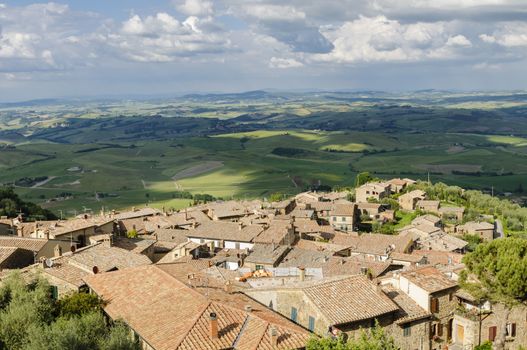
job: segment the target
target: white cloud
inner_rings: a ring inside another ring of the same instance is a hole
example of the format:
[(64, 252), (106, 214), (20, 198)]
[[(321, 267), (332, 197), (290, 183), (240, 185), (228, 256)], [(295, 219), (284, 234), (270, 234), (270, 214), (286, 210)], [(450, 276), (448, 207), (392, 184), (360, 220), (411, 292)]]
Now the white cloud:
[(193, 16), (208, 16), (212, 15), (214, 11), (213, 8), (213, 4), (211, 1), (203, 0), (186, 0), (182, 3), (176, 0), (177, 1), (173, 1), (177, 9), (182, 13), (186, 15)]
[(483, 42), (490, 43), (494, 43), (496, 42), (496, 38), (494, 36), (485, 34), (482, 34), (478, 36)]
[(271, 57), (269, 64), (270, 68), (276, 68), (280, 69), (295, 68), (302, 67), (303, 63), (291, 58), (283, 58)]
[(394, 20), (390, 20), (383, 16), (372, 17), (364, 17), (348, 22), (337, 28), (328, 28), (322, 32), (334, 45), (334, 50), (328, 54), (312, 56), (314, 60), (342, 63), (385, 61), (414, 61), (419, 60), (427, 56), (427, 49), (440, 45), (444, 31), (444, 23), (426, 24), (419, 23), (409, 25), (405, 25)]
[(465, 36), (461, 35), (457, 35), (449, 37), (446, 43), (447, 46), (451, 46), (466, 47), (472, 46), (472, 44)]
[(230, 50), (232, 46), (230, 41), (222, 32), (217, 32), (211, 18), (200, 18), (193, 16), (188, 17), (185, 21), (181, 22), (174, 17), (166, 13), (159, 13), (155, 15), (142, 18), (138, 15), (133, 16), (123, 23), (119, 31), (109, 33), (103, 38), (110, 46), (118, 50), (119, 54), (134, 61), (145, 62), (170, 62), (179, 58), (203, 54), (218, 53)]
[(477, 70), (486, 70), (484, 71), (493, 70), (499, 70), (501, 69), (501, 65), (497, 64), (491, 64), (487, 62), (483, 62), (475, 64), (472, 67), (472, 69)]

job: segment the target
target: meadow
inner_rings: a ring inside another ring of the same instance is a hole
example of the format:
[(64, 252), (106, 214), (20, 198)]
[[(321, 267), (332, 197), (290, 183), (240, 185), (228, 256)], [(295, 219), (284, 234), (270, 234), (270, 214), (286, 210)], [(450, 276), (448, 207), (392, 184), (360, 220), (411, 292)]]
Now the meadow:
[(468, 109), (424, 106), (413, 101), (411, 107), (401, 103), (361, 100), (344, 102), (317, 98), (281, 101), (269, 100), (238, 101), (196, 96), (177, 102), (71, 106), (18, 107), (0, 110), (0, 183), (13, 184), (19, 179), (48, 177), (47, 182), (35, 187), (15, 187), (24, 200), (34, 201), (64, 217), (85, 211), (109, 210), (144, 205), (178, 209), (190, 205), (192, 200), (178, 198), (178, 193), (208, 194), (218, 198), (267, 198), (273, 193), (295, 194), (316, 185), (353, 187), (358, 172), (367, 171), (380, 178), (407, 177), (437, 181), (504, 194), (510, 192), (520, 198), (527, 185), (527, 126), (519, 122), (515, 134), (496, 126), (491, 133), (491, 125), (506, 124), (522, 118), (524, 106), (506, 106), (506, 110)]

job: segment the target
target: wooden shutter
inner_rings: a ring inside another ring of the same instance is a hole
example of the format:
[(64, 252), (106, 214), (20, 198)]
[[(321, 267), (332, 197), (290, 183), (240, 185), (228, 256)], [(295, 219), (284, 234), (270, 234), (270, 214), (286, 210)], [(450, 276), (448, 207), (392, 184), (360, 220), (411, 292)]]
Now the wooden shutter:
[(443, 326), (441, 322), (440, 321), (437, 325), (437, 334), (440, 338), (443, 334)]
[(516, 335), (516, 323), (511, 323), (511, 332), (510, 336), (513, 337), (517, 336)]
[(496, 326), (492, 326), (490, 327), (489, 328), (489, 339), (490, 341), (494, 341), (496, 337), (497, 332), (497, 328)]
[(439, 308), (438, 298), (431, 298), (431, 303), (430, 308), (432, 313), (437, 313)]

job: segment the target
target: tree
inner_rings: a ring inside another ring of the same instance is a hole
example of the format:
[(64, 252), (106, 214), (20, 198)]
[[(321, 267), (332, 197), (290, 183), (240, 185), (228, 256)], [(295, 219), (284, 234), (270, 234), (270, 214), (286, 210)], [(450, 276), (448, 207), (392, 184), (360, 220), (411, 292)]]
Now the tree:
[(362, 186), (364, 184), (369, 182), (373, 180), (373, 178), (370, 174), (369, 172), (360, 172), (362, 173), (358, 173), (356, 177), (356, 187)]
[(137, 238), (138, 236), (138, 232), (134, 229), (130, 230), (132, 231), (127, 231), (127, 238)]
[(59, 315), (67, 318), (82, 314), (100, 310), (103, 305), (103, 301), (97, 295), (79, 292), (75, 292), (67, 295), (58, 301)]
[(477, 246), (474, 252), (468, 254), (462, 259), (466, 266), (460, 277), (460, 284), (479, 300), (487, 300), (504, 305), (503, 317), (500, 321), (499, 331), (495, 341), (495, 348), (499, 350), (504, 348), (506, 333), (506, 326), (511, 308), (519, 304), (527, 302), (527, 266), (527, 240), (519, 238), (502, 238)]
[(121, 322), (108, 325), (102, 312), (102, 301), (95, 296), (79, 293), (74, 293), (57, 302), (51, 298), (50, 287), (46, 280), (39, 278), (27, 284), (18, 271), (9, 275), (2, 283), (0, 287), (0, 349), (21, 350), (140, 350), (139, 343), (132, 338), (129, 329)]
[(277, 202), (281, 201), (284, 197), (284, 194), (277, 192), (273, 193), (269, 196), (269, 201), (272, 202)]
[(349, 341), (345, 341), (343, 337), (335, 338), (326, 337), (324, 338), (311, 338), (306, 345), (306, 350), (396, 350), (400, 349), (396, 346), (392, 337), (388, 336), (383, 328), (379, 326), (378, 322), (376, 321), (375, 326), (368, 330), (363, 330), (359, 339)]

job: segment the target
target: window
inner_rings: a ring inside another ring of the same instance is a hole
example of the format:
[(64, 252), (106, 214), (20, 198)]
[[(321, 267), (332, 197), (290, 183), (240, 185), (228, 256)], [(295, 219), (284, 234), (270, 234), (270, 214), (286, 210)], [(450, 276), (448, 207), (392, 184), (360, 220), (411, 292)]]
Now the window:
[(453, 295), (452, 291), (449, 295), (449, 301), (452, 301), (453, 299)]
[(333, 221), (337, 221), (337, 217), (334, 216), (333, 219)]
[(439, 312), (439, 300), (437, 298), (433, 297), (430, 301), (430, 310), (432, 313), (436, 313)]
[(410, 325), (405, 325), (403, 328), (403, 336), (406, 337), (407, 337), (411, 336), (411, 329)]
[(308, 329), (313, 332), (315, 328), (315, 321), (314, 317), (310, 316), (309, 315), (309, 320)]
[(440, 338), (443, 334), (443, 326), (441, 322), (440, 321), (437, 325), (437, 334)]
[(431, 324), (430, 327), (431, 327), (430, 329), (430, 333), (431, 337), (436, 336), (437, 334), (437, 324)]
[(517, 336), (516, 335), (516, 323), (507, 323), (506, 328), (506, 336), (513, 337)]
[(240, 244), (241, 243), (237, 242), (235, 244), (235, 249), (239, 249), (238, 250), (240, 249)]
[(490, 327), (489, 328), (489, 335), (488, 340), (493, 341), (495, 340), (497, 333), (497, 328), (496, 326), (492, 326)]
[(262, 270), (265, 268), (261, 265), (256, 265), (255, 268), (257, 270)]
[(347, 218), (343, 217), (341, 219), (342, 222), (346, 221), (346, 219)]
[(294, 307), (292, 307), (291, 310), (291, 320), (294, 322), (298, 321), (297, 320), (297, 309)]

